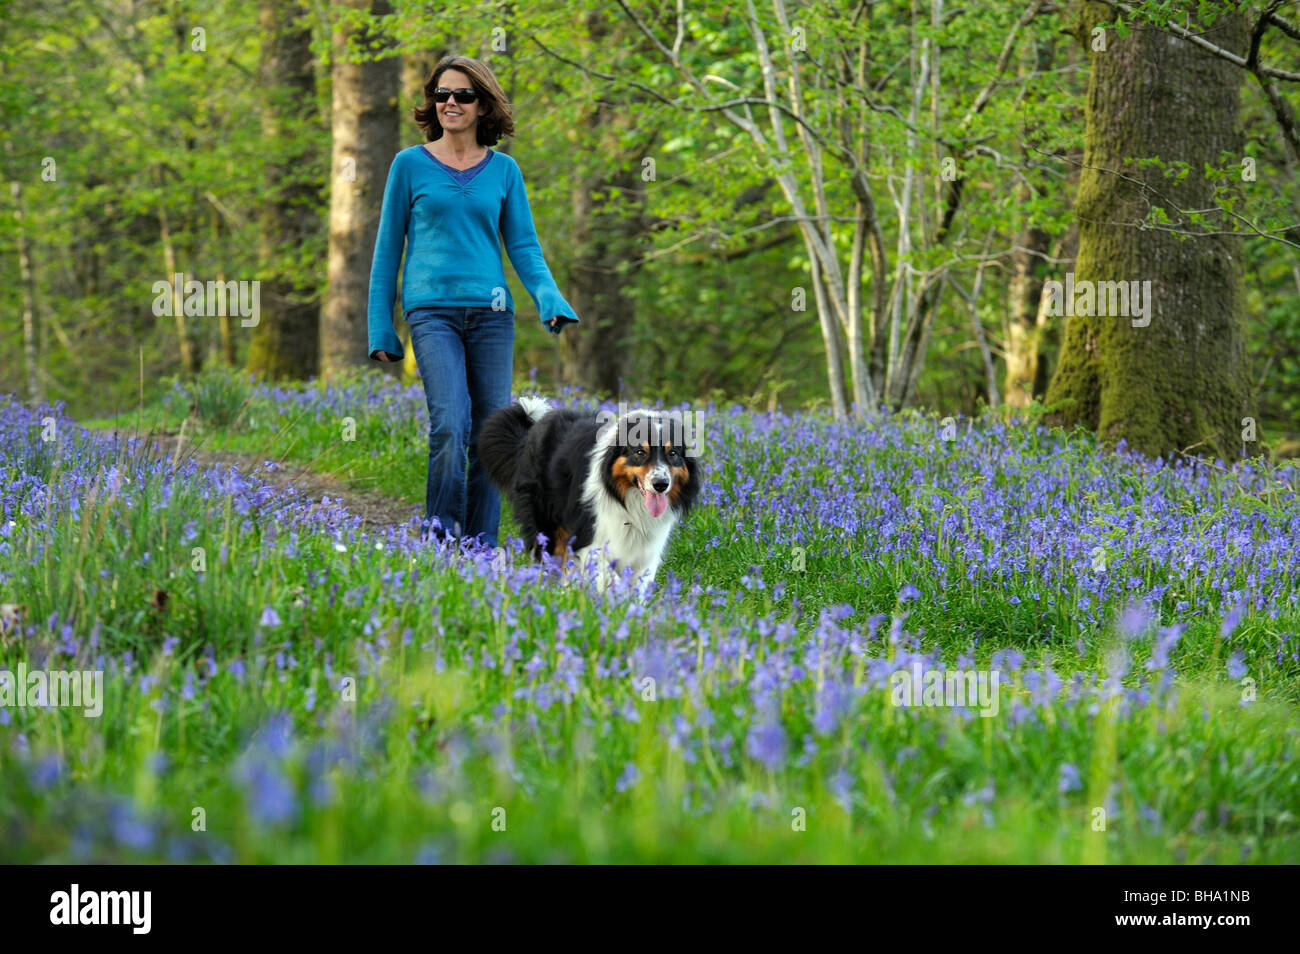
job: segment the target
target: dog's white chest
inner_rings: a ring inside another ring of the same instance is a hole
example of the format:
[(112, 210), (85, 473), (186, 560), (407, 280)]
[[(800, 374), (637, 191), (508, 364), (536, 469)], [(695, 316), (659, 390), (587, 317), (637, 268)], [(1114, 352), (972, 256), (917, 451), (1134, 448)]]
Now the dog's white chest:
[[(676, 519), (671, 513), (653, 519), (648, 513), (636, 514), (612, 502), (612, 506), (598, 506), (592, 544), (574, 553), (580, 564), (586, 567), (589, 559), (595, 560), (600, 571), (599, 586), (603, 591), (613, 574), (631, 568), (644, 586), (648, 586), (656, 574)], [(641, 503), (637, 500), (633, 510)]]
[(616, 561), (620, 567), (630, 567), (639, 572), (659, 563), (675, 520), (666, 514), (647, 527), (632, 520), (617, 521), (616, 513), (613, 520), (598, 519), (591, 549), (599, 549), (605, 545), (611, 559)]

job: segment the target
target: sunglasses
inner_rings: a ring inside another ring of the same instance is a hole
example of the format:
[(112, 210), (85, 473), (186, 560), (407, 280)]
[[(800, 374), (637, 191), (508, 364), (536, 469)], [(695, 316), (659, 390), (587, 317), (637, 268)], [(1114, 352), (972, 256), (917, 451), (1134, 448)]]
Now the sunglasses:
[(477, 100), (478, 94), (474, 89), (466, 88), (452, 90), (440, 87), (433, 92), (433, 98), (436, 103), (441, 104), (445, 103), (454, 96), (456, 102), (463, 105), (473, 103)]

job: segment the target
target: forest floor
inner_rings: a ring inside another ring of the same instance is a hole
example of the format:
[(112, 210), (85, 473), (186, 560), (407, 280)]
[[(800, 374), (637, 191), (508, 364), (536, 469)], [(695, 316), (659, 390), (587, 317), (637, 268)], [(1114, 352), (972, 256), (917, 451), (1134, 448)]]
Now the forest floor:
[[(342, 504), (349, 512), (362, 518), (366, 525), (376, 527), (405, 524), (412, 518), (420, 515), (421, 507), (374, 491), (357, 489), (328, 473), (319, 472), (302, 463), (278, 458), (273, 454), (205, 448), (203, 439), (193, 440), (184, 428), (177, 432), (137, 431), (133, 428), (115, 428), (110, 432), (122, 440), (140, 439), (150, 456), (170, 458), (175, 464), (190, 457), (202, 468), (233, 467), (246, 476), (253, 476), (271, 485), (295, 488), (317, 504), (325, 497)], [(266, 467), (268, 460), (277, 466)]]
[[(1300, 550), (1284, 545), (1300, 500), (1291, 470), (1261, 484), (1232, 470), (1197, 472), (1107, 451), (1093, 436), (983, 423), (950, 442), (918, 411), (854, 423), (730, 410), (710, 418), (704, 497), (674, 534), (649, 599), (605, 593), (517, 558), (484, 560), (385, 529), (418, 513), (428, 464), (425, 396), (392, 383), (246, 389), (235, 379), (84, 425), (134, 441), (119, 456), (80, 436), (48, 447), (48, 412), (10, 404), (0, 415), (0, 500), (0, 604), (21, 606), (22, 639), (0, 639), (0, 671), (57, 659), (97, 661), (107, 719), (6, 708), (0, 742), (0, 859), (20, 863), (821, 863), (1280, 864), (1300, 856), (1296, 787), (1300, 612), (1287, 600), (1300, 578)], [(289, 506), (260, 508), (266, 519), (231, 519), (252, 494), (195, 475), (185, 461), (239, 471), (351, 509), (366, 531)], [(918, 669), (959, 674), (962, 697), (917, 698)], [(113, 464), (133, 481), (131, 494), (93, 492)], [(860, 475), (877, 492), (857, 497), (843, 475)], [(199, 802), (208, 827), (190, 827)], [(56, 434), (76, 433), (60, 414)]]

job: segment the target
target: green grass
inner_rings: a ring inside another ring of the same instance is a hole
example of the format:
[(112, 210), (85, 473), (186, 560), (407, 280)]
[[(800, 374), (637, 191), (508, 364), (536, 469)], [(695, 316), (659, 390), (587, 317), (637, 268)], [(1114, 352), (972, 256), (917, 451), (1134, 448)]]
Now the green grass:
[[(1176, 688), (1136, 703), (1030, 705), (1030, 718), (1011, 718), (1013, 700), (1029, 704), (1031, 671), (1104, 675), (1115, 635), (1064, 612), (1047, 638), (1029, 585), (966, 584), (958, 553), (947, 588), (927, 576), (926, 565), (859, 550), (845, 556), (829, 531), (809, 539), (801, 559), (770, 542), (783, 520), (777, 507), (700, 508), (677, 536), (664, 570), (707, 589), (696, 596), (661, 594), (646, 613), (627, 601), (604, 602), (578, 586), (496, 574), (470, 560), (360, 537), (348, 529), (281, 526), (285, 502), (248, 504), (248, 492), (216, 493), (196, 474), (165, 489), (155, 470), (113, 490), (106, 478), (80, 489), (81, 506), (64, 508), (78, 447), (70, 440), (8, 464), (64, 489), (17, 522), (0, 553), (0, 603), (22, 603), (33, 634), (0, 638), (0, 669), (42, 660), (69, 619), (77, 649), (59, 668), (106, 667), (104, 716), (90, 720), (73, 710), (11, 710), (12, 724), (0, 728), (0, 861), (173, 860), (273, 862), (550, 861), (1218, 863), (1290, 861), (1300, 853), (1300, 780), (1294, 664), (1271, 659), (1296, 614), (1248, 614), (1230, 648), (1244, 653), (1260, 695), (1251, 705), (1222, 671), (1227, 652), (1214, 617), (1191, 621), (1176, 651)], [(323, 409), (252, 397), (227, 424), (188, 422), (207, 447), (256, 451), (333, 472), (348, 483), (417, 502), (424, 495), (423, 422), (405, 404), (320, 394)], [(858, 611), (843, 626), (865, 631), (865, 616), (903, 612), (918, 649), (988, 667), (993, 652), (1015, 648), (1028, 658), (1002, 692), (1002, 718), (966, 718), (947, 708), (897, 709), (882, 690), (865, 693), (829, 734), (812, 729), (817, 694), (834, 670), (864, 686), (870, 662), (908, 650), (879, 637), (864, 656), (825, 656), (821, 668), (791, 673), (791, 647), (834, 637), (819, 613), (845, 603)], [(774, 702), (790, 757), (776, 772), (745, 752), (747, 732), (760, 718), (751, 680), (771, 665), (786, 674)], [(703, 660), (727, 644), (747, 651), (700, 667), (695, 684), (669, 679), (645, 698), (646, 652), (669, 646)], [(125, 417), (177, 431), (190, 408), (162, 402)], [(572, 695), (539, 701), (537, 687), (562, 685), (572, 673)], [(1128, 645), (1134, 686), (1150, 641)], [(122, 449), (102, 462), (131, 475), (134, 460)], [(909, 582), (924, 595), (902, 608), (897, 594)], [(1062, 787), (1063, 765), (1077, 768), (1079, 787)], [(284, 819), (258, 817), (281, 803), (293, 808)], [(282, 719), (292, 741), (264, 737)], [(810, 466), (805, 479), (825, 483), (835, 476)], [(342, 418), (355, 419), (355, 440), (343, 440)], [(745, 475), (721, 469), (709, 479), (735, 482)], [(1052, 594), (1068, 606), (1082, 591)], [(640, 780), (619, 785), (630, 763)]]
[[(424, 412), (405, 404), (400, 413), (387, 416), (359, 404), (351, 413), (319, 414), (310, 406), (287, 408), (272, 397), (257, 394), (247, 380), (216, 371), (181, 389), (178, 385), (153, 397), (141, 406), (116, 415), (82, 422), (89, 430), (152, 434), (185, 434), (188, 448), (262, 455), (277, 462), (298, 464), (335, 478), (351, 489), (375, 491), (405, 502), (423, 503), (424, 499), (426, 428)], [(391, 382), (372, 378), (346, 379), (333, 390), (362, 386), (368, 391)], [(331, 389), (318, 384), (315, 390), (325, 396)], [(354, 431), (346, 421), (350, 416), (355, 423)]]

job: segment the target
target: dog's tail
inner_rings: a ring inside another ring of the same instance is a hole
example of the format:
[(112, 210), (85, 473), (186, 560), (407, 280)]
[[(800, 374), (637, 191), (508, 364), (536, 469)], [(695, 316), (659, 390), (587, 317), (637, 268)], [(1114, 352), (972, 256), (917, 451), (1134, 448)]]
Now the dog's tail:
[(531, 423), (536, 423), (552, 410), (552, 406), (545, 398), (525, 396), (520, 398), (518, 403), (530, 419)]
[(493, 413), (483, 425), (477, 442), (478, 454), (491, 481), (501, 490), (509, 490), (514, 483), (518, 462), (528, 431), (552, 409), (548, 401), (535, 397), (521, 397), (518, 402)]

